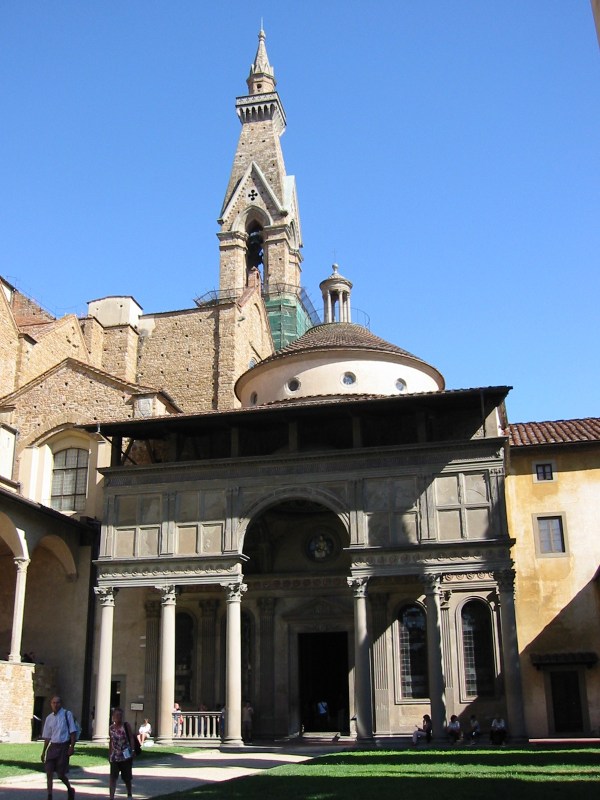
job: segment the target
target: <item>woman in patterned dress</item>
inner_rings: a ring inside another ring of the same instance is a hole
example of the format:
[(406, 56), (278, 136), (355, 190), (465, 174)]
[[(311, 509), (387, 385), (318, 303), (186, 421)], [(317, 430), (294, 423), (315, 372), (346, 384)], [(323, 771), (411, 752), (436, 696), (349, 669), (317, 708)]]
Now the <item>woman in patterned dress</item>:
[(110, 769), (109, 792), (110, 800), (114, 800), (117, 780), (120, 773), (127, 789), (127, 797), (132, 797), (132, 764), (135, 751), (133, 734), (129, 723), (124, 721), (123, 709), (117, 707), (112, 712), (112, 723), (109, 729), (109, 755)]

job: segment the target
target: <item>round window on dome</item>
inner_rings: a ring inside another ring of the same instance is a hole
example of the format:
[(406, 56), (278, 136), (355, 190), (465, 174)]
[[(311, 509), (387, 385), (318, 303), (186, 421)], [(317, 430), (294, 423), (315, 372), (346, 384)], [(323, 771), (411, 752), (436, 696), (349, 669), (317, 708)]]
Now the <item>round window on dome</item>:
[(250, 405), (254, 406), (257, 405), (258, 399), (257, 393), (253, 391), (250, 397)]
[(297, 378), (293, 378), (288, 381), (287, 386), (288, 391), (292, 392), (293, 393), (297, 392), (300, 388), (300, 382)]
[(342, 377), (342, 383), (347, 386), (351, 386), (355, 383), (357, 379), (355, 374), (351, 372), (345, 372)]
[(398, 392), (402, 393), (406, 392), (407, 386), (406, 382), (403, 379), (399, 378), (396, 382), (396, 388)]

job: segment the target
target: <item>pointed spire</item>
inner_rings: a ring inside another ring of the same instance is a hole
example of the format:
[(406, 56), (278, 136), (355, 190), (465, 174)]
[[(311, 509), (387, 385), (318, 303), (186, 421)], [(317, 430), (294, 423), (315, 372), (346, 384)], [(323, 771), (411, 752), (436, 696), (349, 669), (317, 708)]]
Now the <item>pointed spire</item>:
[(261, 23), (261, 28), (258, 35), (259, 43), (254, 61), (250, 69), (250, 73), (247, 82), (250, 95), (274, 92), (276, 84), (273, 67), (270, 65), (265, 44), (266, 36)]

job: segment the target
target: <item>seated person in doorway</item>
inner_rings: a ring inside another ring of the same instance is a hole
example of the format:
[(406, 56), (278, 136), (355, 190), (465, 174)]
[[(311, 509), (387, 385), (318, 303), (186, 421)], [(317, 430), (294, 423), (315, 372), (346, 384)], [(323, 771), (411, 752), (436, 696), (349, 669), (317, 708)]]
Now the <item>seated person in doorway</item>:
[(457, 715), (453, 714), (446, 728), (446, 732), (448, 736), (451, 743), (454, 744), (460, 740), (462, 734), (459, 720)]
[(422, 728), (416, 727), (416, 728), (412, 735), (413, 744), (417, 744), (421, 739), (425, 739), (426, 743), (430, 743), (432, 739), (432, 725), (431, 718), (428, 714), (423, 715)]
[(151, 726), (148, 719), (146, 717), (143, 724), (139, 728), (137, 738), (141, 747), (151, 734)]
[(471, 715), (469, 720), (470, 726), (470, 730), (468, 736), (469, 740), (469, 744), (475, 745), (481, 733), (480, 725), (475, 715)]
[(249, 701), (245, 701), (242, 710), (242, 738), (244, 742), (249, 743), (252, 741), (252, 723), (254, 711)]
[(507, 732), (505, 720), (502, 718), (500, 714), (497, 714), (492, 721), (490, 732), (490, 740), (493, 745), (504, 745), (507, 737)]

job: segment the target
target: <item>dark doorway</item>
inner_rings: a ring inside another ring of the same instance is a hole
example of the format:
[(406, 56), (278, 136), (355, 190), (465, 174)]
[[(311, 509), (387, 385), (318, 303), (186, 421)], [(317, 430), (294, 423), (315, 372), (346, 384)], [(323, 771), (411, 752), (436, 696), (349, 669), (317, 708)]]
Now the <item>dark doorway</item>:
[(583, 721), (579, 678), (578, 671), (561, 671), (551, 672), (550, 676), (555, 733), (583, 733)]
[(329, 632), (325, 633), (303, 633), (298, 635), (301, 722), (305, 732), (316, 731), (348, 732), (349, 728), (348, 642), (346, 632)]

